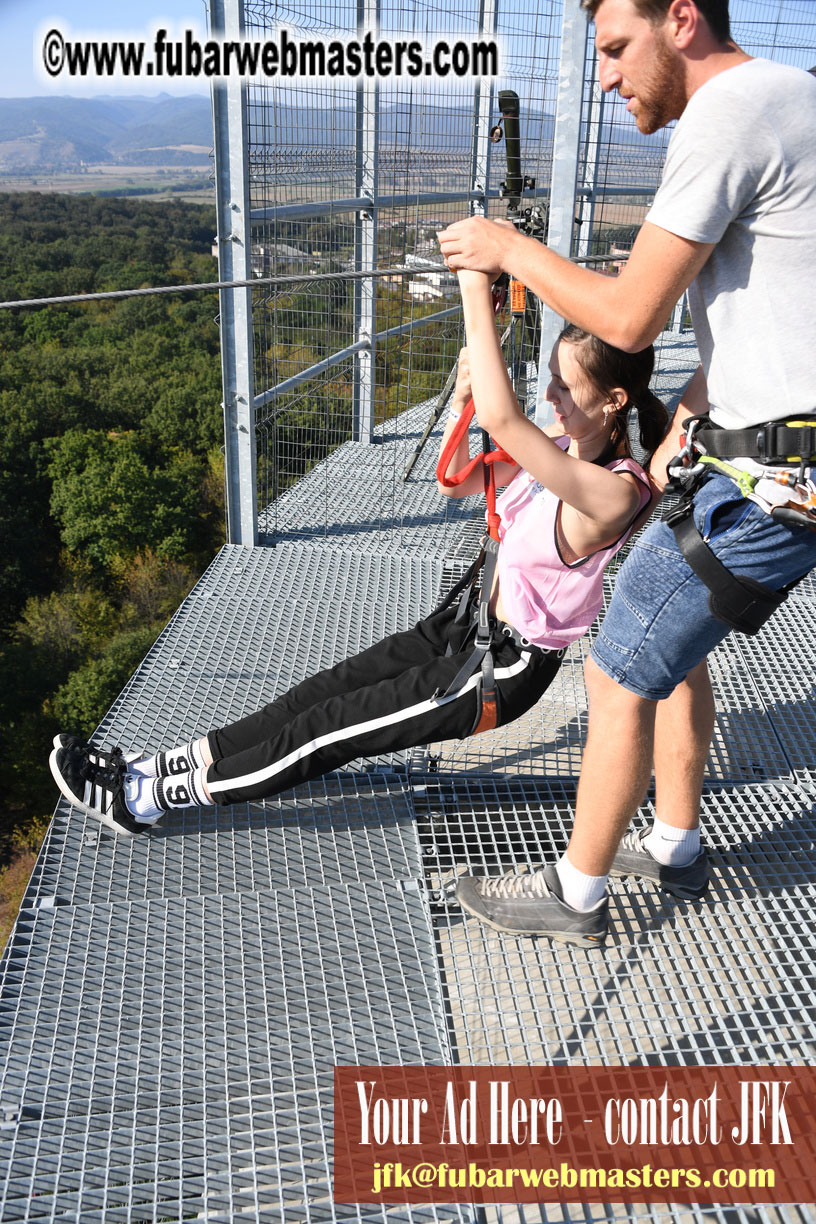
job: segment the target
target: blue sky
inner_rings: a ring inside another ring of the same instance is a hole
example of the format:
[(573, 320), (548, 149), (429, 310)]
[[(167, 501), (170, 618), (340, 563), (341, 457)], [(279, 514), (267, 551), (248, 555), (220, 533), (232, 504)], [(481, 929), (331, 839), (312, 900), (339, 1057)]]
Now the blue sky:
[[(203, 0), (0, 0), (0, 46), (3, 52), (0, 97), (19, 97), (68, 94), (72, 96), (128, 91), (141, 94), (209, 92), (207, 83), (163, 77), (161, 85), (145, 80), (112, 82), (108, 80), (44, 79), (35, 71), (35, 59), (39, 64), (41, 53), (37, 38), (52, 28), (76, 35), (96, 36), (115, 39), (150, 38), (157, 27), (166, 26), (171, 34), (192, 26), (204, 34), (207, 20)], [(782, 55), (772, 52), (773, 56), (806, 68), (816, 59), (816, 0), (731, 0), (731, 12), (737, 38), (753, 53), (768, 54), (767, 46), (751, 47), (752, 22), (766, 23), (766, 32), (777, 28), (782, 44), (789, 43), (790, 50)], [(522, 12), (537, 0), (500, 0), (502, 10), (520, 7)], [(443, 10), (451, 4), (440, 3)]]
[[(0, 0), (0, 46), (2, 50), (2, 76), (0, 80), (0, 97), (18, 97), (69, 94), (73, 96), (112, 93), (111, 82), (97, 80), (85, 83), (59, 78), (53, 84), (41, 80), (35, 73), (35, 33), (55, 27), (66, 33), (71, 32), (115, 38), (146, 37), (162, 24), (170, 29), (199, 28), (203, 34), (207, 26), (203, 0), (56, 0)], [(209, 86), (188, 81), (178, 84), (164, 79), (160, 87), (148, 88), (148, 82), (143, 80), (127, 87), (123, 84), (117, 86), (117, 92), (125, 88), (145, 96), (165, 91), (209, 93)]]

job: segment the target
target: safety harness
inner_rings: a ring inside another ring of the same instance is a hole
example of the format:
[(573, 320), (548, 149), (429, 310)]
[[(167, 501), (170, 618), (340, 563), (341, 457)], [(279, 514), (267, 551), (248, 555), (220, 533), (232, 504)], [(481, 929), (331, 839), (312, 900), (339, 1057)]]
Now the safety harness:
[(472, 458), (459, 472), (448, 477), (447, 468), (461, 440), (466, 434), (474, 412), (474, 403), (471, 399), (457, 421), (438, 462), (437, 479), (448, 488), (460, 485), (478, 466), (482, 465), (487, 509), (487, 532), (482, 539), (479, 556), (468, 573), (460, 599), (454, 623), (464, 620), (468, 612), (476, 580), (481, 575), (481, 583), (473, 651), (445, 691), (433, 694), (436, 699), (444, 699), (458, 693), (472, 674), (480, 669), (481, 674), (478, 688), (479, 712), (471, 734), (478, 734), (497, 725), (498, 712), (492, 650), (495, 636), (496, 623), (489, 610), (498, 559), (500, 517), (496, 509), (496, 486), (494, 468), (496, 462), (514, 463), (514, 459), (501, 448), (492, 449), (490, 436), (483, 431), (483, 451)]
[[(461, 583), (461, 594), (454, 623), (463, 621), (468, 613), (476, 580), (481, 574), (481, 585), (476, 623), (476, 634), (472, 653), (444, 692), (437, 690), (434, 699), (445, 699), (458, 693), (477, 670), (481, 672), (478, 689), (479, 713), (470, 735), (478, 734), (497, 725), (498, 712), (492, 650), (495, 638), (496, 623), (489, 610), (498, 559), (500, 518), (496, 508), (496, 486), (494, 465), (501, 462), (514, 464), (516, 460), (500, 447), (493, 448), (492, 440), (486, 431), (482, 431), (483, 449), (455, 474), (447, 475), (447, 469), (461, 442), (467, 436), (476, 406), (471, 398), (457, 421), (439, 458), (436, 471), (437, 480), (448, 489), (461, 485), (478, 467), (482, 467), (487, 515), (487, 532), (482, 539), (479, 555)], [(498, 313), (506, 297), (506, 287), (497, 283), (493, 296), (494, 313)]]
[[(693, 522), (693, 497), (706, 474), (714, 469), (732, 478), (744, 497), (753, 501), (778, 521), (816, 530), (816, 487), (813, 464), (816, 460), (816, 417), (771, 422), (745, 429), (728, 430), (717, 427), (706, 415), (687, 418), (682, 424), (685, 431), (681, 452), (668, 463), (669, 487), (681, 494), (679, 503), (666, 518), (686, 562), (709, 590), (709, 605), (713, 614), (732, 628), (749, 635), (756, 634), (801, 578), (776, 591), (745, 575), (732, 573), (715, 555)], [(738, 460), (738, 466), (728, 460)]]

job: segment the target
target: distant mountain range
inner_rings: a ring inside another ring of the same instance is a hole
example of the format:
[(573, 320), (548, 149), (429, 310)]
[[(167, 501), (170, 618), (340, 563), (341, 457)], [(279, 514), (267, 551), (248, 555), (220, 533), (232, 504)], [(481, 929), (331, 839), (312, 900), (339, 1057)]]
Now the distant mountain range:
[[(207, 96), (176, 97), (165, 94), (155, 99), (114, 97), (85, 99), (59, 97), (0, 99), (0, 173), (33, 174), (47, 170), (77, 170), (83, 165), (203, 166), (209, 162), (212, 140), (211, 102)], [(385, 147), (413, 147), (414, 153), (468, 153), (471, 147), (473, 115), (472, 106), (435, 106), (428, 117), (409, 102), (382, 105), (379, 141)], [(252, 123), (267, 130), (269, 145), (278, 150), (347, 149), (354, 144), (355, 118), (353, 107), (329, 109), (289, 107), (274, 101), (265, 117), (253, 109)], [(552, 115), (537, 113), (521, 116), (521, 147), (540, 150), (551, 142), (554, 123)], [(628, 153), (636, 158), (660, 141), (640, 136), (633, 124), (627, 126)]]
[(48, 169), (74, 170), (83, 164), (206, 165), (212, 144), (212, 124), (209, 98), (204, 96), (174, 97), (167, 95), (154, 99), (114, 99), (30, 98), (0, 99), (0, 170), (32, 173)]

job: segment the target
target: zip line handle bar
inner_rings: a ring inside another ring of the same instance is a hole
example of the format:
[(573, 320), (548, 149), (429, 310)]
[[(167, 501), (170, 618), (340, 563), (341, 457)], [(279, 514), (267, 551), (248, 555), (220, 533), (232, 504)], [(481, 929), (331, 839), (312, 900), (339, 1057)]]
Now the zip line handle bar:
[(524, 182), (521, 166), (520, 131), (519, 119), (520, 113), (520, 104), (518, 94), (511, 90), (501, 90), (498, 95), (498, 106), (504, 121), (504, 130), (507, 172), (503, 188), (503, 193), (507, 200), (508, 214), (517, 213)]

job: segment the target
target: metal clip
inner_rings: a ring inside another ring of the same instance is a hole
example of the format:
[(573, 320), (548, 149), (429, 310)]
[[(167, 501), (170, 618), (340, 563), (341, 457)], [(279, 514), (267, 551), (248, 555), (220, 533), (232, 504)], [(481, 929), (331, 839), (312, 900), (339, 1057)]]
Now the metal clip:
[(695, 435), (701, 423), (701, 418), (695, 416), (684, 422), (685, 429), (684, 444), (678, 454), (670, 460), (666, 468), (669, 479), (680, 485), (689, 484), (705, 470), (705, 465), (698, 461), (689, 465), (689, 460), (695, 460), (698, 455), (703, 455), (707, 453), (703, 444), (695, 440)]

